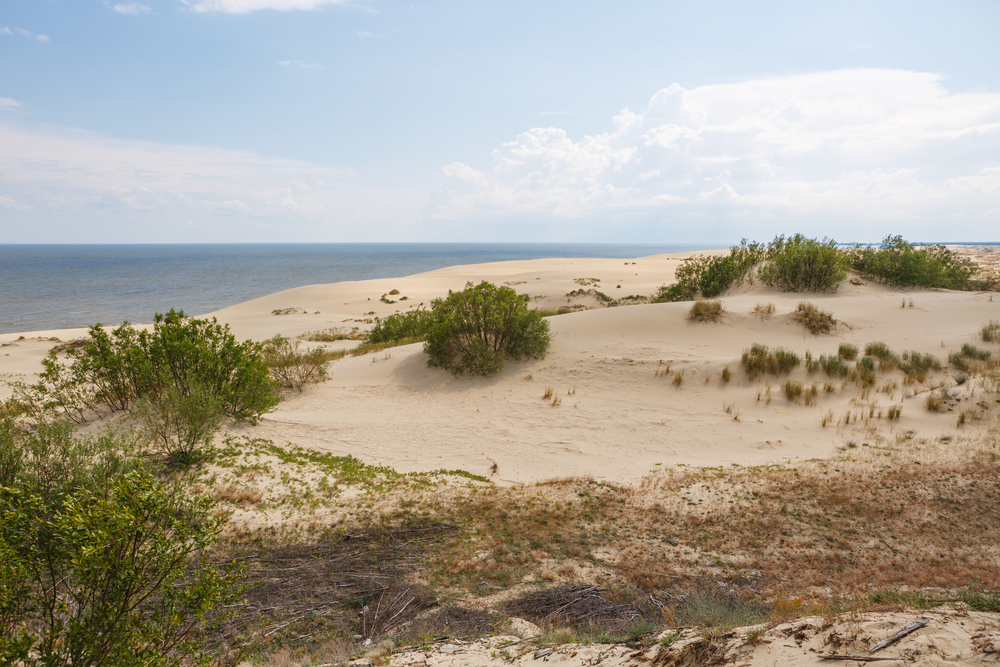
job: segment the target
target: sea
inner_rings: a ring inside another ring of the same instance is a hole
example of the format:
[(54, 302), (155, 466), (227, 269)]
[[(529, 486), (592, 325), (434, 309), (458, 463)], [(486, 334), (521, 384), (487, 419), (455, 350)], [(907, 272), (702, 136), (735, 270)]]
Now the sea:
[(108, 325), (151, 322), (154, 314), (174, 308), (196, 316), (282, 290), (306, 285), (405, 276), (450, 266), (501, 261), (567, 257), (632, 258), (656, 254), (701, 250), (719, 246), (706, 245), (467, 243), (339, 243), (335, 244), (216, 244), (0, 245), (0, 333), (30, 332), (90, 326), (98, 323)]

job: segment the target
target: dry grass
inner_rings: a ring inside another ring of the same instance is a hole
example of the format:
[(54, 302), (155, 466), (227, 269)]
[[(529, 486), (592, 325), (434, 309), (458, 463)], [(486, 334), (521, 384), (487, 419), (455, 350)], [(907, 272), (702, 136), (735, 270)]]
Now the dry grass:
[(699, 299), (694, 302), (691, 307), (688, 314), (688, 319), (703, 322), (707, 321), (716, 322), (722, 317), (725, 312), (722, 302), (719, 300), (713, 300)]
[(792, 318), (806, 327), (813, 335), (828, 334), (835, 328), (836, 322), (831, 313), (821, 310), (811, 303), (807, 302), (800, 302), (795, 310), (792, 314)]
[(757, 303), (751, 313), (753, 315), (763, 320), (768, 318), (774, 314), (775, 310), (775, 305), (770, 302), (766, 304)]
[(992, 320), (981, 328), (980, 335), (981, 339), (985, 342), (1000, 342), (1000, 321)]

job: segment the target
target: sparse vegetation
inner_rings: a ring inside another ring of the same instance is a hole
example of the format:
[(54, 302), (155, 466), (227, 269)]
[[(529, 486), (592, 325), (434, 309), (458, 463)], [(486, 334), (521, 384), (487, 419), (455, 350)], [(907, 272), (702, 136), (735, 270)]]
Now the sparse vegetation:
[(795, 310), (792, 314), (793, 319), (802, 324), (814, 335), (827, 334), (831, 332), (836, 326), (836, 322), (831, 313), (821, 310), (811, 303), (807, 302), (800, 302)]
[(839, 345), (838, 352), (838, 356), (839, 356), (849, 361), (856, 359), (858, 352), (857, 346), (851, 344), (843, 343)]
[(272, 378), (282, 387), (301, 391), (306, 384), (322, 382), (328, 379), (326, 365), (328, 358), (326, 351), (321, 348), (303, 350), (300, 341), (293, 341), (280, 335), (277, 335), (265, 342), (262, 348), (262, 356), (270, 371)]
[(991, 320), (981, 328), (980, 335), (981, 339), (985, 342), (1000, 342), (1000, 321), (995, 320)]
[(792, 401), (796, 401), (803, 395), (803, 386), (800, 382), (789, 380), (782, 384), (782, 388), (788, 400)]
[(775, 311), (775, 305), (769, 302), (765, 304), (757, 303), (751, 313), (753, 315), (760, 318), (762, 320), (766, 319), (773, 315)]
[(792, 352), (782, 348), (776, 348), (772, 350), (766, 346), (754, 343), (749, 350), (745, 350), (742, 356), (742, 362), (749, 377), (753, 380), (765, 374), (779, 375), (787, 374), (800, 363), (800, 358)]
[(688, 314), (688, 319), (702, 322), (709, 321), (715, 322), (719, 320), (725, 312), (721, 301), (715, 300), (699, 299), (694, 302)]

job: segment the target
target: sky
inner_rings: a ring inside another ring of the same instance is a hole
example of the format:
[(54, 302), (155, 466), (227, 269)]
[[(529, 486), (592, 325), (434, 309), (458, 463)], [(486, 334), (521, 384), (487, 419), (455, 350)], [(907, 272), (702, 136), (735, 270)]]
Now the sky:
[(632, 2), (481, 0), (4, 0), (0, 7), (0, 243), (376, 242), (381, 241), (715, 243), (721, 245), (797, 232), (844, 242), (875, 242), (892, 233), (921, 242), (1000, 241), (1000, 7), (996, 0), (815, 2), (676, 1)]

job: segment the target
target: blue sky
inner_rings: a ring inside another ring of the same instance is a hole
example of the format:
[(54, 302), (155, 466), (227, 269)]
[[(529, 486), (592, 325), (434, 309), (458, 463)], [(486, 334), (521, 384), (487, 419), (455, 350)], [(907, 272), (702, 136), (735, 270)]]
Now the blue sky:
[(0, 242), (554, 241), (715, 243), (797, 232), (845, 241), (874, 241), (891, 232), (915, 240), (1000, 241), (1000, 2), (547, 2), (395, 2), (388, 0), (5, 0), (0, 9)]

